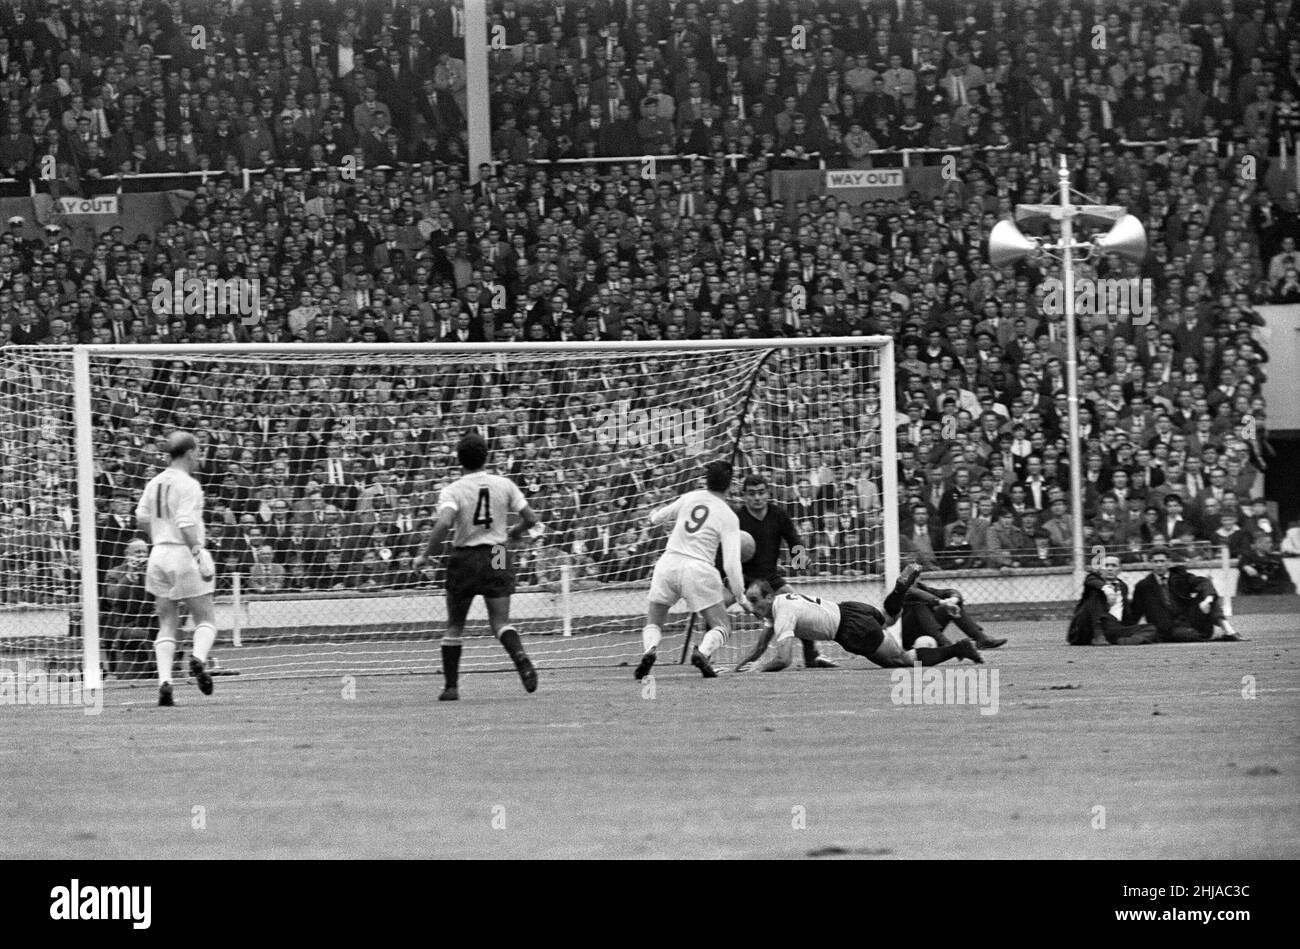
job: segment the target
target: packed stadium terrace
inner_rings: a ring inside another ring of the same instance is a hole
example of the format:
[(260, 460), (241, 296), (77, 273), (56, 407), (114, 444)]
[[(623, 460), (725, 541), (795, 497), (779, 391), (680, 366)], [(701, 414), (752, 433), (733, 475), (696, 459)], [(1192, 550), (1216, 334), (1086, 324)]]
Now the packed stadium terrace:
[[(152, 235), (107, 231), (88, 253), (24, 220), (0, 237), (0, 344), (23, 346), (85, 342), (655, 340), (889, 334), (897, 340), (903, 552), (933, 566), (1011, 568), (1062, 563), (1069, 540), (1063, 323), (1041, 309), (1042, 263), (995, 270), (986, 262), (987, 231), (1017, 203), (1051, 198), (1058, 154), (1070, 155), (1080, 192), (1128, 208), (1145, 222), (1152, 248), (1139, 271), (1104, 258), (1084, 274), (1151, 278), (1157, 307), (1152, 322), (1080, 317), (1086, 537), (1140, 559), (1142, 545), (1171, 543), (1188, 558), (1278, 527), (1257, 504), (1268, 450), (1256, 303), (1300, 301), (1297, 193), (1264, 186), (1300, 124), (1300, 46), (1293, 3), (1250, 3), (766, 2), (492, 2), (491, 80), (494, 165), (472, 186), (466, 165), (464, 11), (450, 3), (40, 3), (0, 9), (0, 71), (7, 105), (0, 172), (22, 186), (53, 153), (67, 193), (109, 193), (114, 173), (229, 172), (169, 183), (194, 191), (182, 214)], [(382, 378), (328, 379), (329, 411), (287, 413), (283, 377), (240, 378), (202, 361), (173, 371), (123, 374), (98, 403), (105, 565), (117, 557), (111, 521), (130, 510), (164, 429), (186, 425), (208, 431), (213, 517), (227, 577), (237, 562), (257, 589), (385, 587), (410, 582), (400, 567), (427, 524), (442, 470), (429, 454), (473, 414), (453, 393), (403, 389)], [(30, 555), (52, 528), (72, 523), (66, 413), (31, 405), (10, 371), (0, 391), (0, 573), (9, 602), (71, 576), (60, 551)], [(872, 570), (880, 553), (878, 481), (835, 427), (835, 391), (814, 378), (777, 488), (815, 548), (812, 570)], [(622, 505), (645, 464), (589, 463), (567, 408), (534, 393), (500, 392), (524, 413), (503, 451), (545, 515), (573, 525), (591, 505)], [(899, 166), (898, 148), (959, 147), (944, 194), (852, 205), (814, 196), (788, 206), (770, 193), (777, 169)], [(235, 318), (160, 318), (149, 308), (150, 281), (176, 270), (260, 278), (268, 316), (250, 329)], [(559, 557), (595, 583), (642, 575), (647, 536), (621, 513), (594, 537), (568, 527), (539, 542), (533, 578), (545, 582)], [(583, 468), (559, 509), (550, 507), (559, 476)], [(178, 386), (202, 393), (210, 414), (180, 398)], [(188, 43), (193, 25), (206, 28), (206, 49)], [(360, 157), (355, 179), (340, 171), (348, 155)], [(647, 179), (642, 155), (664, 156)], [(341, 416), (368, 420), (342, 431)]]

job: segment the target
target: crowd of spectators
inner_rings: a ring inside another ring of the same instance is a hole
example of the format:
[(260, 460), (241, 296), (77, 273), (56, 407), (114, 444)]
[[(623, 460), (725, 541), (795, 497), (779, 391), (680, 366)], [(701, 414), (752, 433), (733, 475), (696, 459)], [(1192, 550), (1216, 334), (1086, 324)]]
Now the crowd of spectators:
[[(1139, 558), (1142, 546), (1169, 544), (1190, 560), (1221, 544), (1240, 554), (1263, 532), (1281, 540), (1275, 512), (1259, 502), (1268, 450), (1258, 303), (1300, 300), (1300, 194), (1265, 187), (1300, 121), (1300, 42), (1293, 3), (1034, 3), (898, 0), (492, 2), (489, 8), (493, 165), (467, 169), (464, 11), (455, 2), (38, 3), (0, 8), (1, 175), (38, 179), (43, 154), (55, 156), (61, 190), (93, 194), (116, 172), (213, 170), (176, 219), (134, 239), (116, 226), (83, 251), (58, 230), (39, 241), (25, 220), (0, 235), (0, 345), (91, 342), (606, 341), (891, 334), (898, 348), (899, 497), (882, 500), (868, 450), (879, 407), (827, 365), (780, 386), (741, 452), (760, 454), (815, 552), (810, 569), (854, 573), (879, 566), (882, 503), (900, 505), (904, 553), (932, 566), (1006, 568), (1061, 564), (1070, 542), (1063, 321), (1043, 308), (1040, 283), (1056, 271), (1040, 260), (998, 270), (987, 263), (987, 232), (1018, 203), (1051, 196), (1060, 153), (1070, 155), (1077, 189), (1098, 201), (1125, 205), (1145, 223), (1152, 248), (1140, 268), (1104, 256), (1082, 267), (1082, 276), (1143, 276), (1155, 286), (1154, 318), (1115, 313), (1079, 319), (1087, 542)], [(570, 398), (612, 399), (618, 373), (567, 382), (534, 372), (514, 390), (487, 376), (470, 392), (392, 378), (368, 365), (343, 378), (251, 364), (126, 368), (104, 379), (97, 426), (104, 524), (129, 502), (166, 426), (206, 431), (215, 541), (226, 578), (236, 566), (254, 590), (400, 587), (444, 469), (427, 454), (472, 414), (509, 406), (496, 431), (519, 476), (572, 505), (566, 530), (538, 540), (523, 565), (542, 583), (567, 559), (582, 583), (641, 577), (650, 543), (620, 511), (637, 511), (656, 466), (619, 451), (570, 480), (592, 452)], [(66, 415), (25, 398), (58, 382), (28, 356), (4, 361), (0, 442), (0, 576), (57, 587), (74, 568), (61, 539), (72, 529)], [(875, 148), (958, 147), (942, 194), (852, 204), (821, 195), (787, 203), (772, 197), (777, 170), (897, 163)], [(257, 278), (266, 307), (257, 326), (221, 316), (158, 314), (148, 289), (180, 268), (189, 276)], [(690, 391), (684, 379), (641, 390), (646, 401)], [(244, 191), (240, 169), (263, 168)]]

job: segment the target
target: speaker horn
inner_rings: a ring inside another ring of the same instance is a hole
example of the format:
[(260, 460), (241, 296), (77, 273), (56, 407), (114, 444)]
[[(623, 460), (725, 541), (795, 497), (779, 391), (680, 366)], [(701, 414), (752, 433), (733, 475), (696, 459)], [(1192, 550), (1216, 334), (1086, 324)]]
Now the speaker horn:
[(1095, 247), (1105, 253), (1114, 253), (1130, 263), (1141, 263), (1146, 256), (1147, 248), (1147, 239), (1144, 226), (1138, 218), (1132, 215), (1126, 214), (1115, 223), (1108, 233), (1093, 242)]
[(989, 235), (989, 259), (994, 266), (1001, 267), (1019, 261), (1038, 250), (1037, 242), (1025, 236), (1012, 221), (1002, 220), (995, 225)]

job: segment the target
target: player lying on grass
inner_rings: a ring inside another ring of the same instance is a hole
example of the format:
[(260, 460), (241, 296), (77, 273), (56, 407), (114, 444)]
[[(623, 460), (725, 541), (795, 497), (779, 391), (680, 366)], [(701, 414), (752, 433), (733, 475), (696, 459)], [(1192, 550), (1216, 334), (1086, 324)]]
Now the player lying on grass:
[(146, 590), (155, 597), (160, 627), (154, 645), (160, 687), (158, 705), (174, 706), (172, 672), (180, 621), (180, 606), (186, 605), (195, 623), (189, 670), (203, 695), (213, 694), (213, 680), (206, 663), (216, 638), (213, 598), (215, 571), (213, 559), (205, 547), (206, 538), (203, 518), (204, 494), (193, 473), (201, 469), (200, 449), (193, 434), (177, 431), (168, 436), (166, 450), (171, 464), (148, 482), (136, 510), (138, 526), (152, 541), (145, 578)]
[(952, 622), (973, 641), (979, 650), (992, 649), (1006, 645), (1006, 638), (990, 638), (969, 613), (961, 593), (955, 589), (930, 587), (917, 581), (908, 592), (901, 618), (901, 639), (904, 649), (910, 649), (921, 637), (930, 636), (939, 647), (951, 644), (942, 631)]
[(642, 632), (644, 653), (633, 675), (638, 680), (644, 678), (654, 665), (669, 609), (680, 600), (684, 600), (689, 611), (702, 614), (708, 630), (692, 653), (691, 661), (706, 679), (718, 676), (709, 659), (725, 641), (730, 629), (722, 580), (713, 564), (720, 545), (727, 578), (737, 602), (745, 604), (738, 518), (726, 499), (734, 473), (730, 462), (715, 461), (705, 464), (705, 489), (688, 492), (672, 503), (652, 513), (649, 520), (656, 525), (674, 523), (664, 551), (654, 567), (648, 599), (647, 620)]
[[(527, 693), (537, 691), (538, 675), (524, 650), (517, 627), (509, 621), (510, 600), (515, 587), (515, 575), (506, 546), (539, 522), (520, 490), (510, 479), (484, 471), (489, 452), (485, 439), (475, 431), (461, 437), (456, 453), (464, 475), (440, 491), (438, 516), (423, 552), (411, 564), (417, 572), (422, 570), (453, 528), (452, 549), (447, 559), (445, 585), (448, 621), (441, 648), (445, 685), (438, 701), (458, 700), (458, 678), (464, 624), (475, 597), (482, 596), (487, 607), (489, 626), (515, 665)], [(517, 513), (520, 521), (507, 530), (509, 513)]]
[(736, 669), (740, 672), (748, 671), (774, 638), (777, 656), (759, 669), (765, 672), (781, 671), (792, 663), (795, 639), (833, 640), (848, 652), (865, 657), (880, 667), (906, 667), (918, 662), (928, 667), (955, 658), (965, 658), (977, 663), (984, 662), (973, 641), (966, 638), (955, 644), (941, 647), (919, 647), (904, 651), (900, 642), (886, 632), (886, 627), (896, 621), (909, 589), (922, 571), (918, 564), (909, 564), (900, 575), (893, 590), (884, 601), (884, 612), (868, 604), (857, 602), (835, 603), (818, 597), (789, 593), (777, 595), (764, 580), (751, 584), (747, 591), (748, 602), (755, 613), (772, 620), (772, 627), (766, 630), (750, 654)]
[[(803, 555), (803, 542), (790, 516), (783, 508), (770, 502), (768, 483), (762, 475), (749, 474), (742, 483), (743, 504), (737, 511), (740, 529), (750, 534), (755, 541), (753, 555), (742, 565), (746, 590), (757, 580), (767, 581), (777, 595), (794, 592), (780, 569), (779, 559), (782, 542), (788, 546), (792, 559)], [(837, 664), (820, 654), (814, 640), (801, 640), (805, 667), (811, 668), (836, 668)], [(765, 630), (770, 634), (771, 620), (764, 620)]]

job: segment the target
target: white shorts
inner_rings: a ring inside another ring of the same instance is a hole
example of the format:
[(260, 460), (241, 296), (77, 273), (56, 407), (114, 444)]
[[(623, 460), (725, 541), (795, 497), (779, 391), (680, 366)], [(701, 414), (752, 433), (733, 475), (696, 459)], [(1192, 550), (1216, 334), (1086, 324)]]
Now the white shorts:
[(205, 581), (200, 576), (194, 555), (184, 546), (176, 544), (160, 544), (154, 546), (150, 553), (146, 575), (146, 589), (150, 594), (175, 600), (184, 600), (215, 592), (215, 578)]
[(670, 552), (661, 556), (654, 569), (648, 598), (649, 602), (673, 606), (679, 600), (685, 600), (689, 612), (697, 612), (725, 603), (725, 595), (722, 579), (715, 566), (697, 559)]

